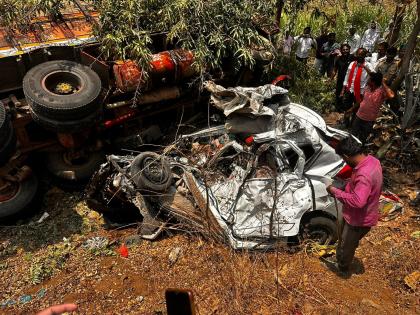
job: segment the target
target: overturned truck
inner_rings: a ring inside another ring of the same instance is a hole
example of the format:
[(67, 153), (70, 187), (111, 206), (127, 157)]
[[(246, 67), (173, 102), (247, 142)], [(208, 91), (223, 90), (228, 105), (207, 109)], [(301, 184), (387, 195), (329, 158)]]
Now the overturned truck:
[(94, 176), (87, 188), (88, 205), (100, 213), (117, 215), (128, 208), (136, 209), (142, 216), (139, 233), (146, 239), (154, 239), (165, 229), (180, 226), (185, 230), (200, 233), (211, 238), (225, 242), (235, 249), (266, 249), (272, 247), (278, 240), (303, 234), (323, 243), (334, 243), (337, 238), (336, 223), (341, 220), (341, 206), (325, 191), (328, 179), (335, 178), (337, 183), (350, 176), (351, 170), (334, 151), (334, 146), (341, 139), (349, 135), (345, 132), (328, 127), (320, 116), (302, 105), (290, 103), (286, 90), (270, 84), (256, 88), (224, 88), (209, 81), (205, 87), (212, 93), (211, 100), (213, 105), (223, 111), (226, 118), (226, 124), (207, 128), (191, 134), (181, 136), (160, 152), (143, 152), (136, 156), (131, 155), (125, 156), (110, 155)]

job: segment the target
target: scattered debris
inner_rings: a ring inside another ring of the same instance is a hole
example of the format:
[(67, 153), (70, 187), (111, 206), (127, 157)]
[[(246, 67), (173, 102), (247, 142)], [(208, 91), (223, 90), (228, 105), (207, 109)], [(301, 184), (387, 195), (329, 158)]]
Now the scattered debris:
[(365, 306), (377, 309), (378, 310), (382, 309), (382, 307), (378, 304), (369, 299), (365, 298), (363, 298), (361, 302), (361, 304), (363, 304)]
[(410, 237), (411, 235), (411, 237), (416, 239), (420, 238), (420, 231), (416, 231), (412, 233), (411, 233)]
[(115, 254), (114, 250), (111, 247), (112, 243), (105, 237), (100, 236), (96, 236), (89, 239), (84, 242), (83, 247), (84, 248), (88, 250), (93, 254), (97, 256), (114, 256)]
[(129, 255), (127, 246), (123, 243), (119, 248), (118, 251), (121, 257), (126, 258), (128, 258)]
[(336, 250), (337, 246), (335, 245), (322, 245), (318, 243), (314, 242), (310, 242), (308, 247), (308, 251), (319, 257), (326, 257), (337, 254), (336, 253)]
[(170, 253), (169, 254), (169, 258), (168, 256), (170, 266), (174, 265), (178, 259), (181, 253), (181, 248), (177, 247), (173, 249), (172, 249)]
[(92, 250), (102, 249), (107, 247), (109, 243), (108, 239), (104, 237), (96, 236), (98, 237), (93, 237), (87, 240), (86, 241), (83, 245), (83, 247), (87, 249)]
[(3, 308), (12, 306), (19, 303), (20, 304), (25, 304), (32, 301), (34, 299), (40, 299), (44, 297), (45, 297), (47, 291), (43, 288), (41, 288), (38, 292), (32, 295), (28, 294), (23, 295), (21, 296), (16, 300), (10, 299), (0, 303), (0, 308)]
[(401, 214), (403, 210), (403, 206), (402, 201), (397, 195), (390, 192), (386, 191), (381, 194), (379, 202), (379, 210), (381, 214), (381, 221), (389, 221), (395, 219), (397, 216)]
[(420, 272), (418, 271), (416, 271), (408, 275), (404, 278), (404, 281), (407, 286), (414, 291), (416, 291), (417, 288), (420, 283)]
[(42, 216), (35, 222), (40, 223), (41, 223), (46, 219), (49, 217), (49, 213), (48, 212), (44, 212)]

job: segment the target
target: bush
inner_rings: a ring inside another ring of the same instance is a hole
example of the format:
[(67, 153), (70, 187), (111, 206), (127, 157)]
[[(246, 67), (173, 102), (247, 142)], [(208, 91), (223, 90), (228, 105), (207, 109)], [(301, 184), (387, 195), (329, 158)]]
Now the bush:
[(271, 82), (276, 77), (281, 74), (289, 74), (292, 78), (292, 83), (289, 91), (289, 95), (292, 102), (298, 103), (306, 106), (314, 110), (319, 113), (329, 112), (331, 108), (333, 108), (335, 101), (335, 81), (320, 76), (311, 64), (306, 65), (292, 58), (282, 56), (278, 56), (274, 62), (271, 69), (267, 71), (264, 82)]

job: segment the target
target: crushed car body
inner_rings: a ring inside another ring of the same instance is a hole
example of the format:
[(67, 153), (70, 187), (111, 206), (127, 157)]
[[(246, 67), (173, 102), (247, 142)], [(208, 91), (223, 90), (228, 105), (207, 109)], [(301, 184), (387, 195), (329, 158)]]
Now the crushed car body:
[(279, 239), (298, 235), (305, 230), (322, 243), (334, 243), (337, 237), (336, 221), (341, 215), (341, 206), (325, 191), (328, 180), (341, 175), (346, 168), (344, 161), (335, 153), (333, 145), (350, 134), (326, 126), (324, 120), (311, 110), (301, 105), (290, 103), (285, 89), (272, 85), (250, 88), (239, 87), (226, 89), (209, 81), (205, 86), (211, 93), (211, 103), (226, 115), (225, 125), (207, 128), (191, 134), (180, 136), (175, 143), (166, 147), (160, 154), (145, 151), (137, 156), (108, 156), (107, 161), (93, 177), (87, 189), (87, 196), (90, 207), (102, 213), (119, 210), (130, 205), (136, 207), (144, 218), (140, 233), (149, 239), (157, 236), (165, 227), (180, 224), (192, 232), (197, 232), (225, 242), (235, 249), (267, 249), (273, 247)]

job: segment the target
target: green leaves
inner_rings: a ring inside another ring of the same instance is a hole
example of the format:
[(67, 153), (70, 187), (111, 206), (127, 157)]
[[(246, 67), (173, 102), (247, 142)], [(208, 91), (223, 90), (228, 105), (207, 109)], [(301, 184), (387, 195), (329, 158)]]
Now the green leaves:
[(238, 1), (216, 0), (148, 0), (142, 1), (120, 0), (97, 0), (97, 7), (101, 15), (100, 26), (96, 31), (103, 45), (103, 50), (109, 58), (118, 59), (133, 59), (145, 66), (153, 50), (151, 43), (151, 34), (158, 32), (166, 32), (168, 42), (176, 47), (194, 50), (195, 58), (194, 66), (202, 72), (209, 68), (220, 68), (223, 60), (228, 57), (232, 58), (236, 68), (243, 66), (253, 66), (255, 61), (252, 55), (252, 49), (259, 46), (273, 52), (273, 48), (257, 31), (257, 26), (254, 22), (256, 15), (260, 20), (271, 21), (275, 0), (248, 0)]

